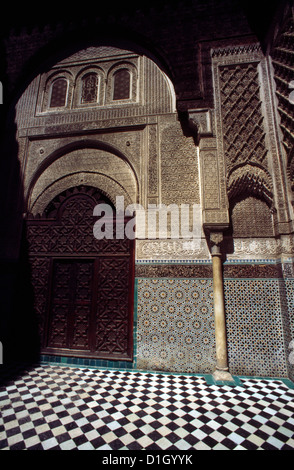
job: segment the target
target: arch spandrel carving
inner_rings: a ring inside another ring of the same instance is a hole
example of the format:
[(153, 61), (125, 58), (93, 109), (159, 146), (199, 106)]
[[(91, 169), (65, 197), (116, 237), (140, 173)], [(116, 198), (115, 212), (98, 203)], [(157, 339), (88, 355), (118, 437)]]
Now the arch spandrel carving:
[(84, 148), (71, 151), (56, 159), (44, 169), (28, 190), (28, 197), (27, 210), (34, 215), (38, 214), (42, 214), (47, 204), (59, 193), (73, 186), (86, 183), (103, 191), (115, 205), (117, 196), (123, 196), (126, 205), (137, 202), (138, 189), (137, 180), (133, 170), (128, 163), (118, 156), (111, 153), (97, 149), (90, 149)]

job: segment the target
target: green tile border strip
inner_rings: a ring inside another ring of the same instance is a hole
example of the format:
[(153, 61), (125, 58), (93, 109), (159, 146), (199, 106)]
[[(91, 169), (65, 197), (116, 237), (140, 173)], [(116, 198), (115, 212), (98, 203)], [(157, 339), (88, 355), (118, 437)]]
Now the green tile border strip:
[(289, 389), (293, 389), (294, 391), (294, 383), (291, 379), (283, 377), (272, 377), (254, 376), (239, 376), (237, 377), (241, 380), (245, 380), (249, 379), (254, 380), (265, 380), (272, 381), (277, 380), (283, 382)]
[(285, 385), (290, 389), (293, 389), (294, 391), (294, 382), (287, 378), (282, 380)]
[(57, 365), (62, 366), (108, 370), (126, 371), (142, 373), (143, 374), (168, 375), (172, 375), (184, 377), (200, 377), (205, 379), (207, 385), (216, 385), (243, 386), (238, 377), (233, 377), (235, 382), (218, 381), (216, 382), (211, 374), (191, 373), (167, 371), (147, 370), (136, 369), (134, 362), (112, 361), (66, 357), (44, 355), (40, 357), (40, 364)]
[(61, 356), (41, 355), (40, 358), (40, 364), (48, 363), (49, 364), (65, 366), (88, 368), (99, 369), (97, 368), (108, 369), (113, 369), (134, 370), (134, 363), (126, 361), (112, 361), (100, 359), (96, 359), (80, 358)]
[(141, 370), (134, 367), (135, 364), (131, 362), (117, 361), (118, 362), (101, 360), (54, 356), (47, 356), (45, 355), (40, 357), (40, 364), (45, 364), (84, 368), (89, 368), (105, 370), (131, 371), (145, 374), (170, 375), (193, 377), (200, 377), (204, 378), (208, 386), (212, 386), (214, 385), (219, 386), (244, 387), (243, 380), (266, 380), (270, 381), (277, 380), (282, 382), (290, 389), (294, 390), (294, 382), (288, 378), (280, 377), (245, 376), (233, 376), (233, 382), (229, 381), (216, 381), (212, 374), (206, 374), (194, 373), (196, 374), (187, 373), (147, 370)]

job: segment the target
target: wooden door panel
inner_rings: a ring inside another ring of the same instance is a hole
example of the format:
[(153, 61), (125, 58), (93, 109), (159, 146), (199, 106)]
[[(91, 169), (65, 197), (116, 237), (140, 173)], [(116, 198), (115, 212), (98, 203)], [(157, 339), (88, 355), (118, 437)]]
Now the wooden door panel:
[(93, 209), (96, 204), (106, 202), (95, 188), (82, 187), (72, 188), (51, 202), (42, 217), (36, 219), (29, 217), (27, 221), (27, 234), (32, 271), (32, 280), (36, 299), (35, 303), (40, 322), (42, 342), (42, 352), (51, 354), (92, 357), (114, 359), (132, 360), (132, 313), (134, 275), (133, 270), (134, 257), (133, 240), (96, 240), (93, 235)]
[(67, 348), (68, 326), (68, 319), (70, 315), (71, 302), (70, 295), (71, 267), (70, 262), (63, 261), (59, 262), (53, 263), (52, 276), (52, 282), (49, 317), (48, 322), (48, 337), (47, 346), (54, 348)]
[(113, 357), (118, 356), (126, 355), (129, 348), (129, 340), (131, 324), (129, 312), (129, 296), (130, 282), (128, 273), (130, 269), (130, 261), (128, 257), (122, 258), (111, 258), (101, 259), (100, 262), (97, 303), (97, 311), (96, 315), (97, 319), (96, 350), (104, 355)]
[(65, 260), (54, 260), (52, 272), (52, 284), (49, 317), (49, 332), (47, 346), (50, 347), (89, 350), (89, 343), (90, 315), (92, 304), (92, 293), (93, 271), (94, 260)]

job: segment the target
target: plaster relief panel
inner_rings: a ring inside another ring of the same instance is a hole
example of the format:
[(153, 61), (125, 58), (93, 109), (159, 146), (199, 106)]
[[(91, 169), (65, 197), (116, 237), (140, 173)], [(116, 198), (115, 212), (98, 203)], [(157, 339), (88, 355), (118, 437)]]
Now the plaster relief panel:
[[(103, 178), (104, 183), (102, 188), (107, 195), (111, 196), (114, 189), (115, 191), (115, 196), (123, 195), (128, 203), (136, 202), (137, 194), (137, 180), (130, 166), (123, 160), (117, 156), (108, 152), (96, 149), (79, 149), (62, 156), (56, 160), (43, 171), (33, 187), (30, 197), (30, 207), (32, 208), (36, 205), (40, 208), (47, 202), (44, 194), (54, 186), (62, 186), (62, 181), (64, 184), (63, 191), (73, 185), (71, 181), (77, 174), (80, 179), (84, 174), (84, 184), (93, 179), (97, 181), (95, 187), (99, 187)], [(40, 200), (44, 201), (40, 206)]]
[(180, 124), (177, 122), (162, 130), (161, 139), (161, 202), (164, 204), (200, 204), (199, 187), (199, 174), (197, 148), (192, 137), (184, 137)]

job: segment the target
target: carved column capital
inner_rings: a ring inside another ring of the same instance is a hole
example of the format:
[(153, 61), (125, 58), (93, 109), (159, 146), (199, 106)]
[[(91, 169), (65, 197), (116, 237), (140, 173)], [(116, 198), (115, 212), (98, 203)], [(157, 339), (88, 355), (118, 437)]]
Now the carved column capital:
[(190, 127), (194, 130), (196, 130), (198, 143), (202, 137), (212, 137), (213, 135), (212, 125), (211, 110), (209, 109), (192, 109), (188, 111), (188, 118)]
[(223, 232), (210, 232), (210, 242), (214, 245), (215, 245), (219, 246), (223, 240), (224, 239)]
[(224, 239), (223, 232), (219, 231), (211, 231), (209, 232), (209, 236), (211, 255), (214, 256), (221, 256), (221, 250), (220, 246)]

